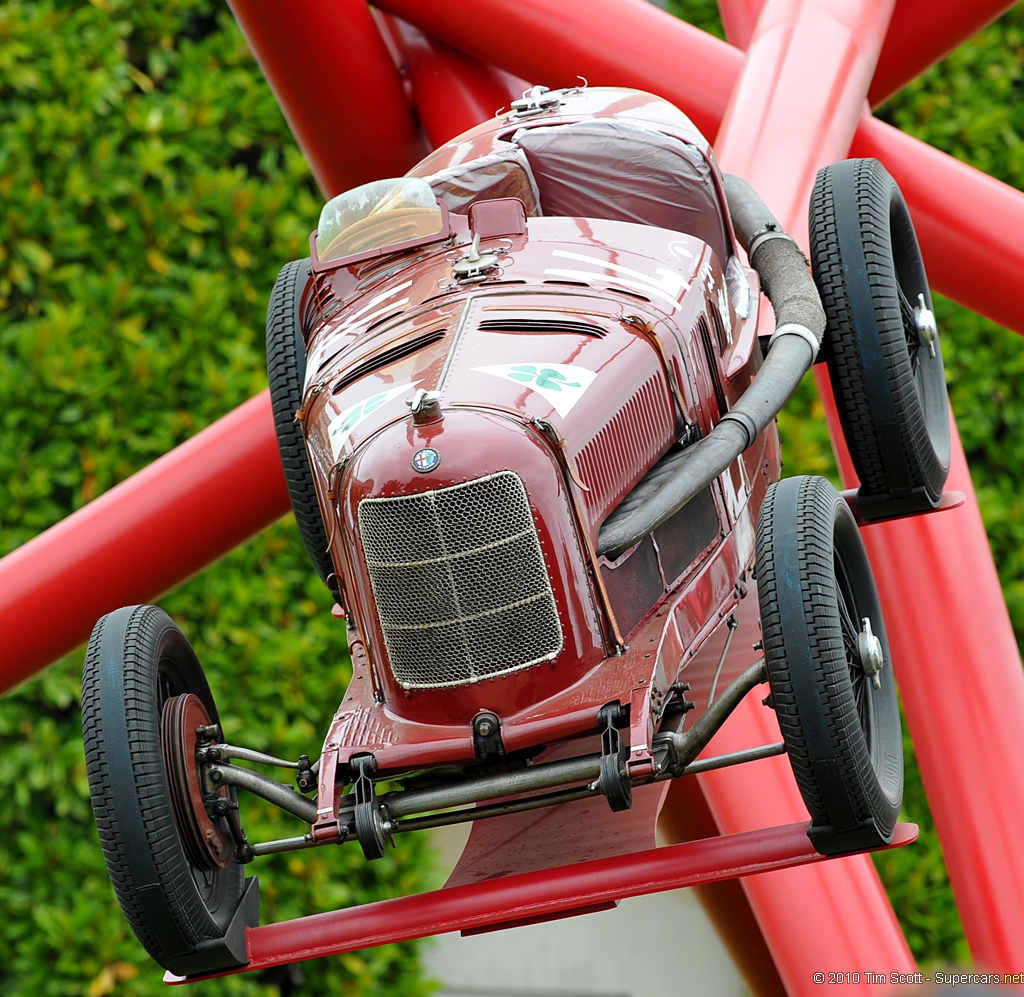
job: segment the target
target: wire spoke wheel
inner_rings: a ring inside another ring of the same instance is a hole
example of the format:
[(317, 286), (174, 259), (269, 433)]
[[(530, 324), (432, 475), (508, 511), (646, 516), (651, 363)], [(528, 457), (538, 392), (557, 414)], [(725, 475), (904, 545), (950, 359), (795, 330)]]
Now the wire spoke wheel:
[(902, 799), (903, 769), (900, 717), (884, 623), (867, 556), (854, 519), (846, 503), (826, 479), (808, 476), (786, 479), (769, 487), (757, 527), (757, 580), (765, 659), (777, 716), (798, 787), (813, 821), (808, 833), (819, 852), (833, 854), (880, 846), (891, 841)]
[[(87, 651), (83, 679), (83, 727), (90, 792), (100, 840), (114, 889), (130, 926), (150, 955), (165, 968), (181, 975), (226, 968), (245, 962), (244, 943), (238, 947), (237, 916), (258, 921), (255, 890), (246, 892), (243, 868), (234, 858), (235, 840), (226, 814), (236, 805), (233, 791), (222, 786), (205, 797), (195, 757), (201, 730), (219, 722), (216, 707), (198, 660), (183, 633), (163, 611), (153, 606), (133, 606), (110, 613), (96, 624)], [(242, 905), (243, 895), (253, 899)]]
[(857, 601), (842, 558), (836, 553), (834, 557), (834, 567), (837, 591), (836, 595), (845, 654), (857, 712), (869, 746), (873, 731), (870, 712), (870, 701), (868, 691), (869, 680), (863, 666), (860, 649), (861, 623), (855, 619)]
[(946, 382), (927, 278), (908, 208), (895, 181), (876, 159), (855, 159), (827, 166), (818, 173), (810, 204), (810, 250), (812, 269), (827, 317), (823, 348), (843, 433), (861, 484), (861, 496), (877, 496), (902, 502), (899, 511), (919, 511), (938, 505), (950, 465), (950, 433)]
[(920, 365), (921, 335), (919, 331), (917, 313), (908, 298), (902, 286), (897, 286), (899, 300), (901, 320), (908, 354), (915, 381), (919, 394), (923, 391), (927, 390), (921, 379), (922, 370)]

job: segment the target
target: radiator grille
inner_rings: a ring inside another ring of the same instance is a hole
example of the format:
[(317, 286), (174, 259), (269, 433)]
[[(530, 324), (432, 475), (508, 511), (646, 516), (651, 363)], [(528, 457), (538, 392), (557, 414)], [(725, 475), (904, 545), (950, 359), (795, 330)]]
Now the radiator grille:
[(670, 400), (662, 380), (651, 376), (577, 455), (577, 468), (589, 489), (585, 500), (590, 511), (599, 519), (618, 503), (640, 474), (648, 468), (669, 445), (674, 429), (674, 417)]
[(442, 688), (507, 674), (554, 658), (563, 646), (563, 636), (543, 555), (524, 486), (516, 474), (504, 471), (465, 483), (413, 495), (364, 499), (358, 509), (359, 530), (390, 665), (397, 682), (406, 688)]

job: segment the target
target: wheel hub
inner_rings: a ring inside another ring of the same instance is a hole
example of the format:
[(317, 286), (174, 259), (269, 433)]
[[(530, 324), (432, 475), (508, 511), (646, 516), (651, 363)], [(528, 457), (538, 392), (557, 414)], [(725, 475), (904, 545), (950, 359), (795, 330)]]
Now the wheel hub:
[(862, 621), (862, 628), (858, 635), (858, 649), (861, 666), (864, 672), (871, 680), (873, 688), (877, 690), (881, 688), (879, 673), (884, 665), (884, 655), (881, 642), (877, 636), (873, 634), (869, 618), (865, 617)]
[(220, 800), (230, 807), (229, 788), (225, 785), (212, 794), (204, 794), (196, 761), (200, 729), (209, 726), (211, 721), (205, 706), (196, 695), (190, 693), (172, 697), (164, 703), (161, 721), (161, 740), (165, 771), (173, 815), (186, 856), (194, 868), (210, 870), (227, 867), (233, 858), (234, 840), (227, 821), (224, 817), (212, 818), (206, 810)]
[(936, 357), (937, 326), (934, 313), (927, 305), (923, 293), (918, 293), (918, 304), (914, 309), (914, 316), (916, 328), (921, 344), (927, 347), (930, 357)]

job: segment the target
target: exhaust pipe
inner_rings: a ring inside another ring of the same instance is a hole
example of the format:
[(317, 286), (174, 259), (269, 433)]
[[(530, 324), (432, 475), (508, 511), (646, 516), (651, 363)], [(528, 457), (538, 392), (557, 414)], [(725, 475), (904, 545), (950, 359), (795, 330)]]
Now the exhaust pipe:
[(803, 253), (747, 183), (734, 175), (724, 176), (724, 189), (735, 232), (773, 307), (777, 321), (765, 361), (739, 402), (723, 416), (707, 436), (646, 476), (603, 524), (598, 537), (597, 553), (614, 560), (681, 509), (729, 467), (777, 415), (816, 358), (824, 334), (825, 317), (820, 298)]

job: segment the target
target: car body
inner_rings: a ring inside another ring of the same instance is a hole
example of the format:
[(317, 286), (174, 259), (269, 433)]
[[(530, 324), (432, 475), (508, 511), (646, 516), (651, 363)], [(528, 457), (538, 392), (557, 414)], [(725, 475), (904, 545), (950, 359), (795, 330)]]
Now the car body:
[[(381, 774), (435, 765), (476, 763), (480, 752), (473, 721), (484, 713), (498, 718), (501, 751), (515, 753), (598, 730), (598, 711), (610, 702), (630, 707), (631, 767), (651, 765), (650, 746), (683, 665), (744, 596), (759, 504), (781, 467), (777, 434), (773, 424), (730, 470), (628, 552), (612, 559), (600, 552), (601, 527), (659, 461), (706, 435), (746, 388), (759, 366), (757, 276), (739, 263), (714, 154), (683, 114), (660, 98), (626, 90), (594, 88), (556, 95), (554, 108), (509, 112), (440, 148), (413, 171), (447, 207), (444, 238), (369, 257), (363, 242), (351, 253), (321, 260), (315, 235), (305, 325), (308, 350), (301, 413), (320, 508), (338, 511), (329, 537), (349, 627), (355, 676), (327, 737), (339, 767), (355, 755), (371, 753)], [(492, 268), (460, 275), (477, 236), (476, 253)], [(320, 790), (333, 783), (327, 752)]]

